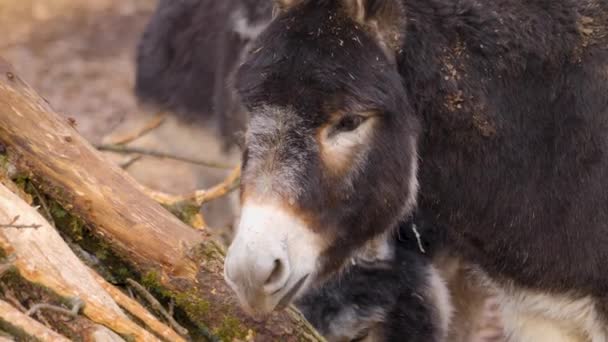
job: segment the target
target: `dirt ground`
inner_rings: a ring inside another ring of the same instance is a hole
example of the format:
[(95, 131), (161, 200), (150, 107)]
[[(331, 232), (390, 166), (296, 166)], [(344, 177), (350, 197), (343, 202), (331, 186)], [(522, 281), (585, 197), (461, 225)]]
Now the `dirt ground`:
[[(150, 0), (0, 0), (0, 55), (14, 65), (22, 77), (43, 95), (56, 110), (75, 119), (80, 132), (93, 143), (101, 143), (111, 137), (134, 128), (155, 113), (139, 107), (133, 95), (134, 57), (136, 43), (157, 1)], [(138, 147), (144, 147), (189, 157), (220, 161), (236, 165), (239, 159), (237, 153), (222, 153), (219, 142), (211, 128), (200, 125), (185, 125), (169, 117), (161, 127), (132, 144)], [(149, 158), (144, 158), (127, 169), (135, 178), (148, 187), (170, 193), (184, 193), (200, 188), (205, 188), (217, 183), (226, 175), (226, 171), (199, 167), (179, 162)], [(204, 215), (210, 225), (220, 230), (232, 224), (237, 210), (235, 195), (228, 198), (210, 203), (204, 207)], [(494, 330), (486, 324), (480, 330), (480, 336), (494, 335)], [(109, 158), (117, 162), (124, 160), (126, 156), (108, 154)], [(489, 341), (479, 337), (476, 341)]]

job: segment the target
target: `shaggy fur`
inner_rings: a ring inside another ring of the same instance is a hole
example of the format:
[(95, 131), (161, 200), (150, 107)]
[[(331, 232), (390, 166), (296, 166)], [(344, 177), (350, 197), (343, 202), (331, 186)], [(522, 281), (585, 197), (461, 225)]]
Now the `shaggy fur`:
[[(413, 163), (420, 155), (418, 206), (433, 214), (433, 220), (446, 228), (453, 248), (469, 262), (476, 264), (500, 286), (515, 283), (515, 288), (548, 294), (568, 294), (570, 298), (587, 298), (604, 313), (592, 316), (605, 327), (608, 290), (608, 94), (608, 3), (601, 0), (352, 0), (301, 0), (282, 7), (281, 15), (261, 34), (237, 76), (237, 90), (254, 118), (261, 107), (287, 108), (279, 122), (296, 123), (291, 129), (272, 136), (251, 132), (244, 158), (244, 201), (253, 195), (261, 174), (256, 164), (286, 173), (293, 163), (299, 163), (288, 184), (299, 188), (297, 196), (283, 190), (280, 182), (268, 182), (269, 195), (282, 197), (292, 210), (305, 218), (313, 231), (327, 242), (318, 264), (318, 280), (340, 268), (368, 242), (387, 231), (413, 208), (405, 204), (416, 190), (411, 187)], [(356, 146), (357, 160), (335, 178), (320, 156), (321, 146), (315, 136), (328, 125), (352, 127), (333, 121), (336, 114), (342, 118), (374, 111), (374, 128), (364, 146)], [(578, 326), (583, 336), (591, 333)]]
[(407, 1), (409, 21), (408, 34), (400, 60), (400, 70), (415, 111), (424, 121), (425, 133), (420, 142), (420, 207), (430, 208), (439, 223), (447, 227), (459, 250), (493, 276), (511, 278), (526, 286), (552, 291), (577, 290), (598, 295), (607, 293), (608, 227), (608, 89), (608, 4), (597, 1), (537, 1)]

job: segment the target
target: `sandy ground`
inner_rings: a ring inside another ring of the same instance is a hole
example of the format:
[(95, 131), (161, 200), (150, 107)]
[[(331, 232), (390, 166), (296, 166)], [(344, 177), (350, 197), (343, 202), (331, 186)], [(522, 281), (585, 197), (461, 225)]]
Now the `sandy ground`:
[[(138, 106), (132, 92), (134, 72), (134, 50), (138, 39), (155, 4), (155, 0), (0, 0), (0, 55), (11, 62), (16, 68), (21, 76), (43, 95), (56, 110), (76, 119), (79, 131), (93, 143), (100, 143), (106, 138), (134, 128), (154, 114)], [(237, 165), (238, 159), (236, 152), (229, 155), (221, 152), (218, 141), (211, 128), (199, 125), (186, 125), (169, 118), (159, 129), (135, 142), (134, 146), (151, 148), (189, 157), (220, 161)], [(149, 158), (145, 158), (130, 167), (129, 172), (142, 183), (151, 188), (171, 193), (184, 193), (199, 188), (205, 188), (217, 183), (226, 175), (225, 171), (193, 166), (189, 164)], [(221, 229), (232, 224), (236, 210), (235, 194), (231, 197), (210, 203), (204, 209), (205, 218), (211, 226)], [(120, 162), (125, 156), (108, 155), (112, 160)], [(492, 335), (492, 329), (487, 329), (487, 323), (485, 328), (481, 328), (482, 334)]]

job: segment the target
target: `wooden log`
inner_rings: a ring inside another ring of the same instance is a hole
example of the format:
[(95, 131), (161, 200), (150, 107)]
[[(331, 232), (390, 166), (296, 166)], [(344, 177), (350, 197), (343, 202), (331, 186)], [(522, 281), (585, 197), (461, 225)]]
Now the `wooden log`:
[(125, 340), (110, 330), (103, 326), (97, 326), (94, 327), (91, 331), (90, 330), (88, 336), (91, 342), (125, 342)]
[(124, 258), (128, 260), (142, 273), (158, 275), (158, 282), (177, 296), (177, 304), (193, 309), (186, 311), (196, 320), (200, 321), (221, 337), (228, 339), (255, 336), (255, 340), (308, 341), (324, 340), (305, 322), (290, 311), (274, 314), (265, 322), (254, 321), (240, 309), (223, 279), (223, 255), (205, 232), (197, 231), (184, 224), (142, 192), (133, 179), (117, 166), (112, 165), (79, 134), (70, 120), (55, 113), (47, 102), (18, 77), (14, 69), (0, 58), (0, 143), (6, 146), (18, 169), (28, 172), (39, 188), (59, 202), (73, 214), (82, 218)]
[(102, 324), (121, 334), (131, 335), (140, 341), (157, 341), (154, 336), (129, 319), (93, 276), (88, 268), (84, 265), (67, 245), (55, 229), (49, 225), (43, 217), (33, 208), (16, 195), (9, 191), (4, 185), (0, 184), (0, 244), (3, 248), (14, 251), (12, 255), (16, 258), (14, 263), (23, 277), (31, 282), (43, 285), (59, 295), (67, 298), (76, 297), (86, 303), (82, 311), (88, 318), (97, 323)]
[(15, 308), (7, 302), (0, 300), (0, 318), (14, 327), (23, 331), (29, 335), (43, 342), (69, 342), (69, 339), (53, 331)]

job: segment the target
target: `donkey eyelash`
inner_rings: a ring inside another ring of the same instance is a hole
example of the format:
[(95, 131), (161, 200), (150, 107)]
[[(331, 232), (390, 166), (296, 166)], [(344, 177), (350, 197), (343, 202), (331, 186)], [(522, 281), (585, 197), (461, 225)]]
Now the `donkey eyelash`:
[(369, 118), (359, 115), (346, 115), (339, 120), (334, 126), (332, 130), (332, 135), (337, 133), (350, 132), (355, 130)]

